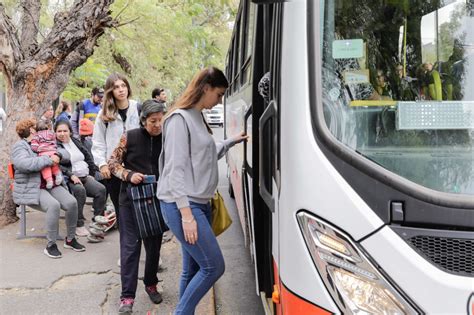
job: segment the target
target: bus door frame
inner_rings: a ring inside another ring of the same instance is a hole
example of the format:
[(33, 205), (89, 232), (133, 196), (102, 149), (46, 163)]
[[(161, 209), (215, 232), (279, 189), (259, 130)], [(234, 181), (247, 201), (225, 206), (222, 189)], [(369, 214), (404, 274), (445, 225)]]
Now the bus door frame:
[(270, 87), (269, 91), (271, 98), (269, 103), (264, 105), (264, 110), (258, 121), (259, 149), (258, 153), (259, 165), (258, 185), (259, 189), (258, 193), (263, 200), (266, 206), (265, 220), (264, 225), (264, 243), (265, 255), (263, 263), (266, 269), (263, 277), (263, 287), (268, 298), (270, 292), (273, 292), (273, 285), (277, 276), (273, 274), (273, 266), (274, 260), (279, 266), (279, 222), (278, 199), (280, 187), (280, 107), (280, 91), (281, 37), (282, 11), (282, 3), (276, 3), (272, 5), (271, 29), (270, 50), (268, 65), (270, 72)]

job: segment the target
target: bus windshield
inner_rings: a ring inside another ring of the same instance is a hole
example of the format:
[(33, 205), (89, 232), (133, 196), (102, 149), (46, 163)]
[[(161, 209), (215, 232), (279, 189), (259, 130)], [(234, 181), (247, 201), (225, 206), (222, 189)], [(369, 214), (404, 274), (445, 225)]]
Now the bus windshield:
[(338, 1), (321, 1), (323, 17), (320, 22), (322, 27), (322, 87), (324, 116), (327, 127), (339, 142), (390, 171), (431, 189), (449, 193), (474, 195), (474, 0), (455, 1), (431, 0), (393, 0), (389, 1), (373, 0), (350, 0)]

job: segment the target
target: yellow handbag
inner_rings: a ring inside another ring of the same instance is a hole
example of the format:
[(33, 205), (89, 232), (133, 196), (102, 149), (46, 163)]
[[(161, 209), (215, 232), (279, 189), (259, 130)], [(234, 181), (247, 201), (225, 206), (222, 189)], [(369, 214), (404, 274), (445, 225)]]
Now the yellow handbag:
[(222, 233), (232, 224), (232, 220), (225, 205), (224, 201), (222, 197), (218, 191), (217, 191), (214, 196), (211, 200), (212, 218), (212, 229), (216, 237)]

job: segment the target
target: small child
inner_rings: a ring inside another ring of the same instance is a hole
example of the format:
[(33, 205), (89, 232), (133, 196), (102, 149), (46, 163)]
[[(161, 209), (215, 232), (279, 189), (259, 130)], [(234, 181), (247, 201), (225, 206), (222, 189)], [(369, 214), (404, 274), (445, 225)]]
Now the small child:
[[(57, 154), (57, 149), (56, 138), (54, 132), (50, 129), (48, 125), (45, 121), (39, 120), (36, 126), (36, 133), (33, 138), (31, 142), (31, 149), (35, 152), (40, 156), (46, 155), (51, 157), (52, 155)], [(63, 177), (58, 164), (54, 164), (53, 166), (43, 168), (41, 171), (42, 178), (46, 181), (46, 188), (49, 189), (53, 188), (53, 184), (59, 185), (63, 182)], [(53, 174), (55, 178), (54, 184), (53, 183)]]

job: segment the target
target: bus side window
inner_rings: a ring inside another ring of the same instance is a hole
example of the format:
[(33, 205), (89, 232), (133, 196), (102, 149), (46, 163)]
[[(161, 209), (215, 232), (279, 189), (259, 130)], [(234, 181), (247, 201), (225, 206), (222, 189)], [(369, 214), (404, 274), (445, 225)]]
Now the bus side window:
[(244, 19), (244, 24), (241, 41), (242, 48), (241, 67), (241, 85), (243, 86), (250, 81), (251, 71), (251, 59), (253, 46), (253, 42), (255, 17), (255, 4), (249, 2), (245, 2)]

